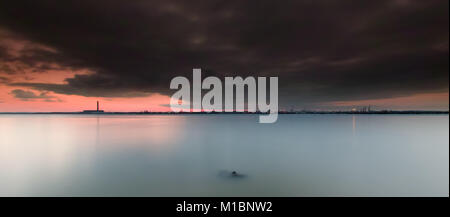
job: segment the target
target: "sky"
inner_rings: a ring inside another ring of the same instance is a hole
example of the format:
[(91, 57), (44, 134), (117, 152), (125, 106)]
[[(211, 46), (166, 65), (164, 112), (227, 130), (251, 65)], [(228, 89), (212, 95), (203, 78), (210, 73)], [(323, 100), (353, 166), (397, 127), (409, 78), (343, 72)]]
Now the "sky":
[(0, 0), (0, 112), (79, 111), (85, 109), (95, 109), (97, 99), (105, 111), (169, 111), (168, 103), (173, 91), (169, 89), (170, 80), (177, 76), (185, 76), (192, 79), (192, 68), (201, 68), (204, 76), (216, 76), (220, 78), (227, 76), (279, 76), (279, 105), (282, 110), (343, 110), (370, 105), (372, 109), (407, 110), (449, 110), (449, 0), (424, 0), (314, 1), (310, 0), (282, 1), (263, 0), (247, 1), (230, 0), (186, 1), (117, 1), (113, 0), (79, 1), (50, 1)]

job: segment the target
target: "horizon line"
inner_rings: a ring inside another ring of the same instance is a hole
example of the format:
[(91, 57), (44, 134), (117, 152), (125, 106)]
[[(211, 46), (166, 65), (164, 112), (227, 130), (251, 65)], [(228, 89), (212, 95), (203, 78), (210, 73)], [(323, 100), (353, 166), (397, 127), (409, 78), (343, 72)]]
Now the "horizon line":
[[(167, 111), (127, 111), (103, 111), (99, 112), (93, 111), (70, 111), (66, 112), (62, 111), (52, 111), (50, 112), (0, 112), (0, 114), (269, 114), (269, 112), (258, 112), (238, 111), (234, 111), (228, 112), (224, 111), (220, 112), (210, 111), (212, 112), (202, 111), (179, 112)], [(324, 111), (306, 110), (302, 110), (298, 111), (278, 111), (277, 114), (448, 114), (450, 110), (382, 110), (360, 111), (331, 110)]]

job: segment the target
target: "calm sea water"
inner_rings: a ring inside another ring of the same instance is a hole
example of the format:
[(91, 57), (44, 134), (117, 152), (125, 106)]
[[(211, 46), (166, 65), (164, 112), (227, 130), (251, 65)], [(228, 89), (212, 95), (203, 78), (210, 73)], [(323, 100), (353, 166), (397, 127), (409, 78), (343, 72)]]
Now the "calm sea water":
[[(449, 115), (280, 115), (276, 124), (259, 124), (257, 115), (33, 115), (0, 115), (0, 196), (449, 196)], [(230, 176), (231, 171), (236, 171), (243, 176), (237, 177)]]

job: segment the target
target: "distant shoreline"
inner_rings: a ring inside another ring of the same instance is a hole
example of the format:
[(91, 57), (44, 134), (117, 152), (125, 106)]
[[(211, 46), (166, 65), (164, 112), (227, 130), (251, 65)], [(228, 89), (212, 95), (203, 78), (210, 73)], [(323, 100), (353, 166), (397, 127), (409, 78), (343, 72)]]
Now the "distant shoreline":
[[(209, 115), (218, 114), (222, 114), (226, 115), (231, 114), (267, 114), (269, 113), (255, 112), (177, 112), (179, 113), (173, 112), (0, 112), (0, 114), (62, 114), (85, 115), (187, 115), (204, 114)], [(278, 114), (350, 114), (354, 115), (363, 114), (375, 114), (373, 115), (380, 114), (449, 114), (449, 111), (376, 111), (364, 112), (342, 111), (295, 111), (291, 112), (278, 112)]]

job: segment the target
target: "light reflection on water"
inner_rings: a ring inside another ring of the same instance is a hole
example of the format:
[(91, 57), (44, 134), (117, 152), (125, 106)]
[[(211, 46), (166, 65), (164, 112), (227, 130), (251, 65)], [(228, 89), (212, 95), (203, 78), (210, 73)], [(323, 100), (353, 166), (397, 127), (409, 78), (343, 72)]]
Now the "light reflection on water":
[[(259, 124), (257, 115), (86, 115), (0, 115), (0, 196), (449, 196), (449, 120), (447, 115), (280, 115), (276, 124)], [(237, 170), (239, 178), (227, 174)]]

